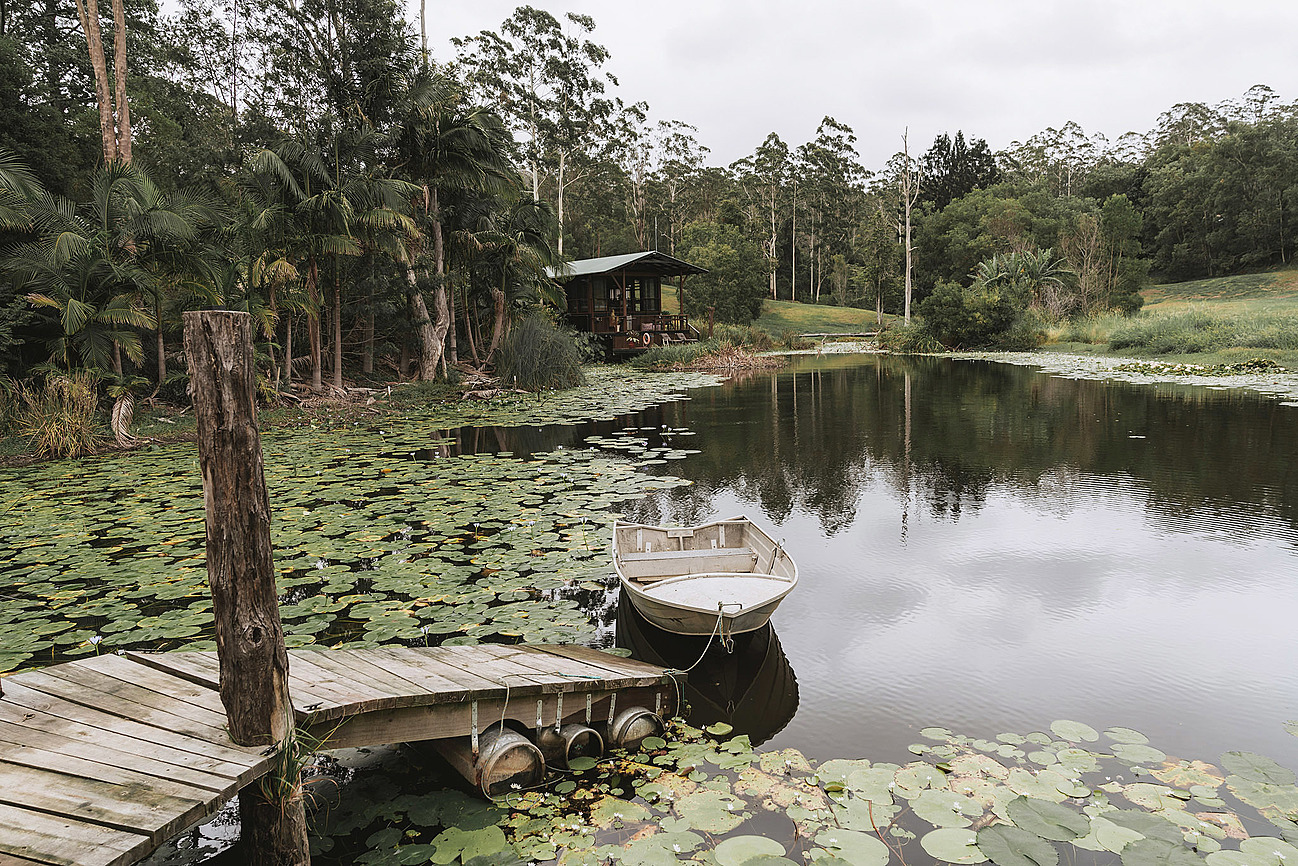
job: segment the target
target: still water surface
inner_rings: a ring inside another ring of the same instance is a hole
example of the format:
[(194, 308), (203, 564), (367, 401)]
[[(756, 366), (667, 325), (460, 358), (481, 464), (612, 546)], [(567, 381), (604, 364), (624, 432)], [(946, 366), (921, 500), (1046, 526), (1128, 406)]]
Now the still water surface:
[(773, 618), (780, 642), (798, 681), (798, 709), (766, 747), (794, 746), (817, 758), (860, 756), (905, 762), (922, 726), (941, 725), (974, 737), (1045, 729), (1056, 718), (1137, 728), (1171, 756), (1212, 761), (1228, 749), (1253, 750), (1298, 767), (1298, 741), (1281, 726), (1298, 715), (1298, 410), (1244, 392), (1127, 385), (1053, 378), (1022, 367), (980, 362), (882, 357), (804, 359), (781, 371), (754, 375), (624, 420), (623, 425), (688, 427), (701, 453), (663, 468), (695, 482), (639, 502), (629, 515), (644, 522), (694, 523), (744, 513), (770, 527), (800, 563), (801, 583)]

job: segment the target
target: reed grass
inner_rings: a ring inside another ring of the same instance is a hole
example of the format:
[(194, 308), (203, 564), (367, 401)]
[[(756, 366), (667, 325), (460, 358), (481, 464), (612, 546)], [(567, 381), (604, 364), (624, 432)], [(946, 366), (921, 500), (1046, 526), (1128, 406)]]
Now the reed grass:
[(497, 351), (496, 373), (505, 385), (529, 391), (570, 388), (585, 384), (586, 380), (581, 367), (581, 355), (571, 335), (560, 330), (542, 315), (531, 315), (514, 324), (509, 333), (502, 341)]
[(85, 370), (65, 375), (50, 375), (42, 385), (32, 384), (19, 386), (19, 405), (17, 411), (17, 425), (19, 434), (29, 439), (36, 454), (43, 457), (74, 457), (93, 452), (104, 437), (96, 416), (98, 408), (97, 378)]

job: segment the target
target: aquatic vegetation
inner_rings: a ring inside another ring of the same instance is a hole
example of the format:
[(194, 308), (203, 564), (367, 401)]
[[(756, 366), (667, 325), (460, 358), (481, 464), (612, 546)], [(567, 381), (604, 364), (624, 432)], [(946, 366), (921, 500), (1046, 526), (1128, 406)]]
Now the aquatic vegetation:
[[(354, 862), (372, 865), (422, 862), (447, 863), (485, 857), (486, 864), (549, 861), (564, 865), (714, 863), (723, 866), (769, 866), (808, 861), (822, 865), (930, 862), (1038, 866), (1116, 856), (1124, 866), (1284, 866), (1298, 857), (1298, 793), (1294, 773), (1257, 754), (1229, 751), (1216, 765), (1167, 757), (1136, 731), (1116, 727), (1101, 733), (1083, 723), (1060, 719), (1045, 732), (1005, 733), (992, 740), (963, 736), (941, 727), (922, 730), (926, 742), (911, 747), (921, 758), (906, 764), (837, 759), (814, 765), (796, 750), (755, 752), (744, 735), (725, 740), (728, 725), (702, 732), (675, 721), (666, 737), (647, 739), (637, 754), (613, 756), (544, 790), (518, 792), (491, 806), (454, 790), (398, 794), (390, 765), (380, 776), (363, 776), (317, 814), (315, 847), (341, 854), (361, 840), (365, 850)], [(1135, 757), (1119, 754), (1121, 745), (1149, 748)]]
[[(283, 618), (289, 646), (472, 643), (483, 640), (581, 642), (593, 636), (592, 623), (573, 595), (602, 591), (610, 568), (606, 527), (618, 504), (686, 481), (646, 474), (640, 467), (680, 456), (675, 449), (636, 452), (569, 449), (518, 459), (507, 454), (445, 455), (446, 430), (470, 419), (506, 424), (558, 422), (619, 415), (668, 399), (683, 399), (680, 389), (717, 381), (703, 376), (637, 376), (603, 369), (585, 387), (537, 397), (435, 407), (383, 419), (378, 429), (345, 426), (273, 431), (263, 438)], [(0, 483), (0, 597), (0, 671), (126, 648), (212, 649), (212, 613), (206, 578), (201, 480), (193, 445), (176, 445), (108, 460), (49, 463), (8, 472)]]

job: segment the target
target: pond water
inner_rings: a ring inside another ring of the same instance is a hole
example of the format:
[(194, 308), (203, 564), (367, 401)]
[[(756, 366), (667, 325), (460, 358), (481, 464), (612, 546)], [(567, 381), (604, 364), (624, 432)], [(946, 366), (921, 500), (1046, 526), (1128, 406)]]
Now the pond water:
[[(608, 515), (689, 524), (746, 513), (781, 539), (800, 565), (801, 584), (774, 615), (774, 630), (742, 638), (731, 656), (712, 649), (692, 676), (698, 721), (728, 720), (766, 751), (794, 747), (816, 760), (859, 757), (905, 764), (932, 725), (980, 738), (1087, 726), (1134, 728), (1172, 757), (1214, 761), (1227, 750), (1248, 750), (1298, 768), (1298, 741), (1283, 725), (1298, 716), (1298, 447), (1298, 410), (1248, 392), (1074, 380), (998, 363), (882, 356), (796, 358), (790, 367), (710, 386), (707, 377), (651, 376), (604, 370), (576, 396), (527, 397), (501, 407), (456, 406), (386, 418), (380, 426), (275, 431), (264, 438), (284, 627), (291, 644), (365, 645), (529, 641), (618, 643), (684, 668), (700, 657), (702, 643), (655, 636), (618, 604), (607, 552)], [(204, 582), (201, 488), (192, 444), (112, 460), (52, 463), (0, 475), (0, 672), (121, 648), (211, 649), (211, 609)], [(398, 820), (383, 807), (446, 779), (416, 773), (403, 756), (342, 789), (358, 818), (347, 846), (376, 851), (377, 828)], [(408, 837), (426, 843), (437, 832), (435, 820)]]
[(1170, 754), (1211, 760), (1227, 749), (1251, 749), (1298, 766), (1298, 742), (1282, 725), (1298, 715), (1298, 410), (1244, 392), (1112, 384), (1050, 377), (1026, 368), (970, 361), (868, 357), (806, 360), (782, 371), (748, 377), (636, 416), (640, 426), (688, 427), (703, 452), (669, 468), (694, 484), (655, 494), (628, 509), (638, 521), (692, 523), (744, 513), (769, 526), (796, 556), (802, 581), (772, 620), (800, 686), (798, 711), (766, 747), (794, 746), (818, 757), (863, 755), (901, 761), (922, 726), (939, 724), (977, 736), (1044, 728), (1058, 717), (1141, 729)]

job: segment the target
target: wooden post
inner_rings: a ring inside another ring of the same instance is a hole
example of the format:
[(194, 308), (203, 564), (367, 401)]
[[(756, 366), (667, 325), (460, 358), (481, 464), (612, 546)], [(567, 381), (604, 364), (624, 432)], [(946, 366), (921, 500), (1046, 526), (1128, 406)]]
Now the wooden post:
[(277, 745), (283, 754), (282, 770), (250, 786), (241, 795), (242, 834), (247, 862), (263, 866), (310, 863), (303, 801), (294, 756), (294, 717), (288, 689), (288, 660), (278, 607), (270, 537), (270, 514), (255, 408), (255, 377), (251, 315), (239, 311), (184, 312), (184, 341), (197, 426), (206, 513), (206, 556), (216, 624), (215, 634), (220, 668), (220, 693), (228, 718), (231, 739), (242, 745)]

